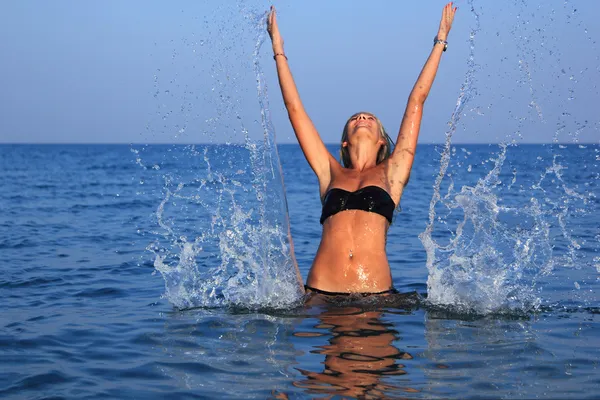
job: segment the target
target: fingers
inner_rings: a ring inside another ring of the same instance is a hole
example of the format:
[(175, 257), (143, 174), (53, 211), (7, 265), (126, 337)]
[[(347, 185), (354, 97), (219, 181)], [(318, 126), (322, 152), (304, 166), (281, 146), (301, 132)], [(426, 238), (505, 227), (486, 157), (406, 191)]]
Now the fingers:
[(443, 16), (445, 17), (449, 16), (453, 16), (456, 11), (457, 11), (458, 7), (453, 7), (453, 2), (450, 2), (446, 4), (443, 9)]
[(455, 14), (458, 8), (453, 6), (453, 2), (449, 2), (444, 6), (443, 10), (442, 21), (450, 23), (452, 22)]
[(457, 7), (454, 7), (454, 3), (451, 1), (446, 4), (443, 8), (442, 16), (440, 21), (440, 25), (438, 33), (438, 38), (441, 38), (442, 40), (446, 40), (447, 36), (451, 29), (453, 22), (454, 16), (457, 10)]
[(276, 26), (276, 10), (274, 6), (271, 6), (270, 9), (267, 20), (267, 29), (270, 33), (272, 31), (274, 26)]
[(276, 24), (276, 10), (274, 6), (272, 5), (270, 8), (270, 10), (268, 18), (268, 24), (271, 26)]
[(271, 6), (269, 12), (267, 20), (267, 30), (273, 44), (274, 51), (282, 53), (283, 51), (283, 39), (282, 39), (278, 28), (277, 19), (277, 12), (274, 6)]

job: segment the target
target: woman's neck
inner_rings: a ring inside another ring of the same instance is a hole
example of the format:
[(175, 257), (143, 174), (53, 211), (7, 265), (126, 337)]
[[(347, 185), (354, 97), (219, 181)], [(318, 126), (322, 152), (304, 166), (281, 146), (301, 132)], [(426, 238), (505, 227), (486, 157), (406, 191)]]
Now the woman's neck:
[[(376, 156), (378, 149), (374, 149), (370, 144), (364, 143), (365, 144), (356, 145), (349, 149), (349, 154), (351, 162), (352, 169), (356, 170), (360, 172), (374, 167), (377, 165), (376, 161)], [(375, 157), (372, 156), (375, 154)]]

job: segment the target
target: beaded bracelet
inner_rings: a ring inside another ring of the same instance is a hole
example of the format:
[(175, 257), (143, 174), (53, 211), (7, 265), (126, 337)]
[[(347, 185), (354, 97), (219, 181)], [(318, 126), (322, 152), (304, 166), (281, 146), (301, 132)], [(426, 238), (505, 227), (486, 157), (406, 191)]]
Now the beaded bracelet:
[(275, 61), (277, 56), (283, 56), (287, 61), (288, 59), (288, 57), (283, 53), (275, 53), (273, 57), (273, 58)]

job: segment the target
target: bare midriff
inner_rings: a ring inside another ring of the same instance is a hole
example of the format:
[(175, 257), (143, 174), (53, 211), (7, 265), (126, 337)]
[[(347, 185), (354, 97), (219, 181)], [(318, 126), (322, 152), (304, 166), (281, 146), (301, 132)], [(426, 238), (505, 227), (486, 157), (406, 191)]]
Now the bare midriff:
[(314, 288), (330, 292), (367, 293), (373, 293), (385, 291), (391, 289), (392, 283), (391, 273), (385, 250), (386, 244), (386, 236), (389, 224), (386, 218), (378, 214), (360, 210), (346, 210), (333, 215), (324, 221), (322, 239), (307, 279), (307, 285)]

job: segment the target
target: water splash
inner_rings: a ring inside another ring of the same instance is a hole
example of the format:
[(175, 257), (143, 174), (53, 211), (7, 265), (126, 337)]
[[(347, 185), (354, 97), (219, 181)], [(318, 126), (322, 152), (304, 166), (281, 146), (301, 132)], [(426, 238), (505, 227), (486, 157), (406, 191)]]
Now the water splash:
[[(568, 184), (563, 175), (566, 166), (561, 165), (561, 156), (555, 150), (552, 156), (552, 163), (539, 178), (529, 185), (525, 184), (528, 171), (518, 171), (513, 167), (508, 174), (503, 174), (508, 151), (517, 151), (517, 147), (501, 144), (497, 155), (486, 160), (493, 167), (474, 184), (463, 184), (460, 190), (455, 189), (455, 179), (464, 178), (465, 173), (449, 173), (452, 158), (456, 153), (452, 151), (452, 137), (464, 113), (464, 108), (477, 94), (476, 76), (480, 68), (475, 62), (475, 40), (481, 29), (479, 12), (470, 0), (471, 12), (475, 19), (475, 25), (470, 34), (470, 53), (467, 62), (467, 73), (451, 118), (429, 209), (429, 220), (424, 232), (419, 236), (427, 252), (428, 284), (428, 301), (434, 305), (453, 308), (463, 312), (490, 313), (508, 311), (526, 311), (539, 308), (542, 303), (540, 288), (557, 267), (571, 267), (579, 265), (581, 242), (570, 233), (569, 219), (588, 212), (590, 201), (595, 197), (593, 191), (585, 192)], [(524, 76), (517, 83), (526, 87), (534, 114), (534, 120), (545, 125), (548, 118), (543, 116), (538, 100), (541, 96), (536, 89), (530, 63), (525, 60), (525, 55), (533, 52), (526, 48), (529, 42), (518, 43), (517, 52), (520, 73)], [(512, 34), (521, 41), (525, 35), (522, 30), (525, 22), (520, 22)], [(517, 118), (517, 133), (523, 128), (526, 117)], [(524, 3), (520, 3), (519, 16), (524, 14)], [(566, 248), (558, 255), (553, 252), (556, 248)], [(544, 159), (539, 158), (533, 162), (542, 163)], [(506, 132), (506, 137), (510, 138), (513, 132)], [(473, 110), (479, 110), (479, 106), (471, 106)], [(518, 177), (522, 183), (517, 185)]]
[(443, 200), (445, 207), (462, 215), (462, 219), (457, 221), (455, 230), (447, 245), (441, 245), (433, 239), (433, 221), (428, 225), (426, 230), (420, 237), (427, 251), (429, 275), (428, 280), (428, 302), (439, 305), (451, 305), (461, 310), (482, 313), (496, 312), (503, 309), (516, 310), (526, 310), (539, 307), (540, 301), (536, 289), (536, 283), (540, 276), (548, 275), (553, 269), (552, 249), (550, 243), (550, 227), (538, 201), (533, 197), (528, 204), (517, 207), (502, 206), (500, 197), (494, 192), (501, 183), (499, 176), (506, 156), (507, 146), (503, 145), (491, 171), (474, 186), (463, 186), (459, 193), (452, 192)]
[[(244, 28), (254, 32), (255, 42), (252, 65), (260, 107), (262, 138), (256, 141), (251, 133), (255, 126), (248, 127), (241, 115), (243, 111), (229, 104), (226, 115), (217, 112), (217, 118), (223, 122), (224, 116), (231, 115), (244, 139), (244, 145), (226, 145), (189, 146), (184, 149), (171, 149), (171, 156), (178, 165), (164, 175), (164, 197), (156, 212), (159, 238), (147, 248), (155, 254), (154, 266), (164, 279), (167, 299), (177, 308), (233, 306), (251, 308), (278, 308), (294, 306), (301, 298), (301, 289), (290, 231), (283, 177), (275, 143), (275, 133), (270, 120), (266, 88), (259, 60), (259, 52), (266, 35), (266, 13), (257, 12), (242, 4), (238, 10), (245, 24)], [(197, 167), (186, 170), (186, 161)], [(220, 71), (220, 75), (227, 75), (227, 71)]]

